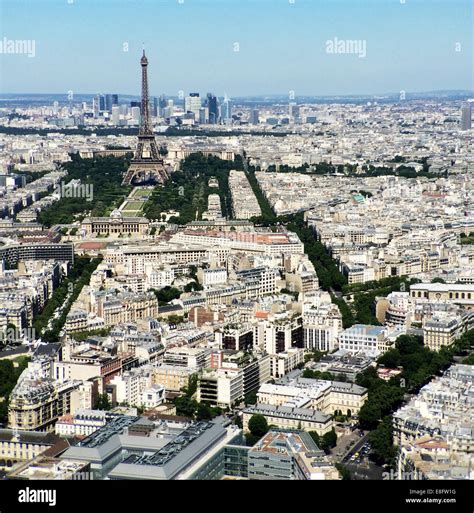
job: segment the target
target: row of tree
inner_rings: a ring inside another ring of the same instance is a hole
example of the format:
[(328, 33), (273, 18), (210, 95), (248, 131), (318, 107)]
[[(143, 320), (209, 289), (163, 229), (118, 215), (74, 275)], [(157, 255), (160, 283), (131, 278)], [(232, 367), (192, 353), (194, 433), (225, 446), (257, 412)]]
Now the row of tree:
[(249, 171), (247, 174), (252, 189), (259, 203), (262, 212), (261, 216), (251, 218), (255, 224), (266, 226), (284, 225), (287, 229), (296, 233), (305, 246), (305, 251), (316, 270), (321, 288), (325, 290), (341, 290), (347, 283), (347, 279), (340, 271), (334, 259), (330, 256), (322, 243), (316, 239), (313, 230), (304, 222), (304, 216), (302, 212), (283, 216), (276, 216), (273, 211), (268, 201), (259, 187), (254, 171)]
[[(230, 218), (232, 213), (228, 177), (230, 169), (243, 169), (242, 158), (238, 154), (234, 161), (223, 160), (215, 156), (206, 156), (201, 153), (194, 153), (184, 159), (180, 166), (180, 170), (173, 173), (168, 181), (162, 186), (156, 187), (151, 197), (144, 206), (144, 211), (147, 218), (152, 219), (159, 219), (163, 212), (173, 210), (179, 212), (179, 216), (173, 217), (169, 220), (181, 225), (201, 218), (204, 211), (207, 210), (209, 194), (216, 194), (220, 195), (222, 215)], [(209, 187), (209, 181), (212, 177), (218, 180), (218, 188)]]
[[(41, 313), (34, 317), (33, 324), (37, 338), (47, 326), (49, 321), (52, 320), (52, 327), (44, 332), (41, 336), (42, 340), (49, 342), (57, 342), (60, 332), (65, 324), (67, 315), (71, 306), (78, 296), (83, 287), (89, 283), (92, 272), (95, 270), (100, 262), (100, 258), (91, 259), (87, 257), (76, 257), (73, 265), (70, 270), (68, 275), (55, 290), (47, 302)], [(58, 318), (53, 318), (54, 312), (61, 307), (61, 313)]]
[(353, 306), (354, 310), (354, 319), (356, 323), (376, 325), (380, 324), (375, 315), (376, 297), (384, 297), (394, 291), (400, 290), (409, 291), (411, 285), (420, 281), (414, 278), (410, 279), (405, 276), (393, 277), (385, 278), (379, 281), (373, 281), (362, 284), (353, 285), (355, 291), (354, 296)]
[(64, 180), (66, 184), (73, 180), (80, 180), (81, 183), (90, 187), (91, 194), (85, 194), (80, 197), (63, 197), (47, 209), (41, 211), (38, 217), (39, 222), (48, 227), (57, 224), (69, 224), (76, 219), (82, 219), (89, 211), (91, 216), (96, 217), (104, 216), (114, 208), (118, 207), (128, 195), (130, 187), (121, 186), (123, 174), (128, 169), (130, 158), (109, 156), (90, 159), (82, 159), (79, 154), (69, 154), (72, 160), (62, 165), (68, 173)]
[[(335, 165), (325, 162), (309, 165), (311, 164), (305, 163), (300, 166), (278, 165), (269, 165), (266, 171), (270, 172), (315, 174), (316, 175), (344, 174), (350, 176), (368, 177), (393, 175), (408, 178), (425, 177), (430, 178), (434, 178), (439, 176), (429, 172), (430, 165), (427, 162), (427, 158), (423, 158), (419, 163), (423, 165), (422, 170), (418, 171), (412, 166), (404, 165), (405, 158), (398, 156), (392, 162), (402, 164), (398, 167), (384, 166), (375, 166), (371, 164), (364, 164), (360, 170), (358, 164), (345, 164)], [(260, 171), (260, 166), (252, 167), (248, 168), (252, 171)]]
[(404, 368), (401, 373), (387, 381), (378, 377), (376, 369), (372, 366), (357, 376), (357, 384), (368, 389), (368, 399), (359, 411), (359, 423), (362, 428), (372, 430), (369, 436), (372, 449), (371, 457), (377, 462), (392, 464), (397, 451), (393, 444), (393, 431), (391, 414), (402, 404), (406, 393), (415, 393), (434, 376), (439, 375), (452, 364), (454, 356), (468, 350), (474, 343), (474, 330), (469, 330), (452, 345), (444, 347), (438, 352), (432, 351), (424, 345), (422, 337), (403, 335), (397, 338), (394, 348), (381, 355), (377, 362), (378, 365), (383, 365), (388, 368)]
[(329, 372), (325, 371), (317, 371), (309, 369), (304, 369), (302, 376), (303, 378), (316, 379), (334, 381), (347, 382), (347, 377), (343, 374), (333, 374)]
[[(259, 204), (262, 214), (251, 219), (255, 224), (272, 227), (270, 226), (284, 225), (287, 229), (296, 233), (305, 246), (305, 251), (316, 270), (321, 288), (325, 290), (341, 290), (347, 283), (347, 279), (340, 271), (336, 263), (328, 253), (326, 249), (322, 243), (316, 239), (313, 230), (304, 222), (304, 216), (302, 212), (283, 216), (276, 216), (271, 207), (267, 199), (260, 188), (256, 177), (254, 168), (250, 167), (247, 173), (247, 177)], [(350, 320), (346, 319), (346, 326)]]
[(6, 359), (0, 360), (0, 424), (6, 424), (8, 420), (8, 413), (9, 397), (21, 374), (26, 368), (28, 364), (29, 358), (25, 357), (19, 357), (14, 360)]

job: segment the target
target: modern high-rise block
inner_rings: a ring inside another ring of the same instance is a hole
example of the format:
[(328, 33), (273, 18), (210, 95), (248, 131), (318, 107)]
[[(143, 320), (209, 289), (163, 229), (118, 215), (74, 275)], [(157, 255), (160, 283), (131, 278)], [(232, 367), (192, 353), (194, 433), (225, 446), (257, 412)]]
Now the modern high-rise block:
[(464, 130), (468, 130), (472, 128), (472, 110), (471, 103), (466, 103), (462, 106), (461, 111), (461, 129)]
[(195, 117), (195, 120), (199, 120), (199, 112), (201, 108), (201, 99), (199, 95), (199, 93), (190, 93), (185, 99), (185, 112), (188, 113), (193, 113)]
[(209, 112), (209, 123), (213, 124), (217, 123), (219, 115), (218, 110), (218, 106), (217, 97), (211, 93), (207, 93), (207, 105)]

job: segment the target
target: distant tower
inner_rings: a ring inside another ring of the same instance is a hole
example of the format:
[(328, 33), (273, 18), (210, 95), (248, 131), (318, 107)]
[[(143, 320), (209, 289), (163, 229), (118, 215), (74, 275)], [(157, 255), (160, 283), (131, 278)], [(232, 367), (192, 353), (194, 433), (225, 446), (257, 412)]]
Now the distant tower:
[(118, 126), (120, 123), (120, 110), (121, 110), (119, 105), (113, 105), (112, 108), (112, 123), (113, 125)]
[(105, 98), (105, 109), (109, 112), (111, 112), (113, 106), (118, 104), (118, 95), (116, 94), (107, 94)]
[(471, 129), (472, 125), (472, 110), (471, 103), (466, 103), (462, 105), (461, 112), (461, 130), (467, 130)]
[(196, 121), (197, 120), (199, 120), (199, 112), (201, 108), (201, 99), (199, 93), (190, 93), (188, 94), (190, 95), (185, 98), (185, 113), (191, 112), (194, 113)]
[(221, 105), (221, 122), (225, 124), (226, 123), (230, 122), (232, 119), (232, 109), (233, 105), (231, 99), (225, 94), (223, 103)]
[(216, 124), (218, 119), (218, 104), (217, 97), (215, 96), (211, 93), (207, 93), (207, 104), (209, 111), (209, 123), (212, 124)]
[(257, 109), (252, 109), (250, 117), (250, 123), (253, 125), (258, 125), (259, 123), (259, 110)]
[(163, 161), (160, 157), (150, 119), (147, 70), (148, 62), (144, 51), (140, 62), (142, 69), (142, 93), (140, 110), (141, 114), (141, 119), (137, 147), (134, 157), (128, 169), (123, 178), (122, 185), (127, 185), (131, 184), (134, 178), (138, 181), (144, 181), (152, 179), (162, 184), (168, 177), (167, 173), (163, 165)]

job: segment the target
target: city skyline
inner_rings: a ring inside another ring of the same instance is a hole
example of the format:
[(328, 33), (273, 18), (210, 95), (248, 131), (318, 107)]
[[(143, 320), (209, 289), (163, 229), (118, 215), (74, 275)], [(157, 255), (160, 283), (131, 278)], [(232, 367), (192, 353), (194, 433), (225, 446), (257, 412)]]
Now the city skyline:
[[(88, 1), (42, 2), (34, 4), (4, 0), (2, 4), (2, 17), (8, 29), (2, 39), (0, 93), (26, 93), (55, 94), (71, 91), (86, 94), (114, 90), (124, 95), (139, 95), (140, 85), (132, 71), (144, 44), (154, 64), (150, 69), (151, 95), (178, 95), (192, 91), (227, 93), (231, 97), (255, 95), (284, 95), (294, 91), (295, 96), (371, 95), (402, 91), (473, 90), (471, 26), (472, 7), (469, 1), (391, 1), (382, 5), (371, 0), (327, 2), (313, 4), (305, 0), (271, 3), (264, 1), (247, 2), (237, 7), (236, 2), (142, 2), (139, 16), (147, 23), (130, 23), (137, 11), (133, 5), (117, 1), (101, 6)], [(26, 41), (30, 43), (29, 52), (9, 54), (9, 41)]]

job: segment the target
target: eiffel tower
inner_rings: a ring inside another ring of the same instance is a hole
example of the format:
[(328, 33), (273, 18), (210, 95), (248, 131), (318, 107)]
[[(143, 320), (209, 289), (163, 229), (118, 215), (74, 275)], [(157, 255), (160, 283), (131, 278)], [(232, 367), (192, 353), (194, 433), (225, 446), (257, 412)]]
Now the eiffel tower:
[(142, 69), (141, 117), (137, 148), (134, 156), (128, 169), (124, 175), (122, 185), (128, 185), (135, 181), (141, 182), (149, 180), (153, 180), (163, 184), (168, 177), (158, 150), (150, 121), (149, 106), (148, 83), (147, 69), (148, 65), (148, 60), (143, 49), (143, 55), (140, 61)]

